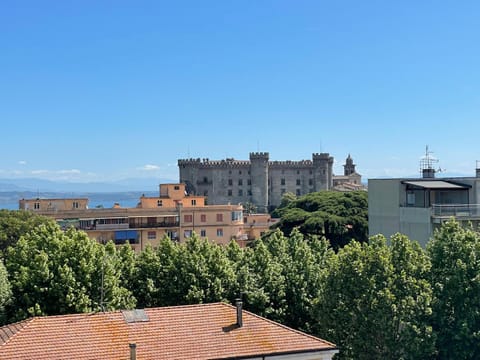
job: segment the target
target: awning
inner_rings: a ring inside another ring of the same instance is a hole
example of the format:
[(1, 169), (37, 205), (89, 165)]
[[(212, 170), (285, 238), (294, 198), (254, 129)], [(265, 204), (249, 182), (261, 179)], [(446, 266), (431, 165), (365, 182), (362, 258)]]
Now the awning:
[(115, 240), (136, 240), (138, 237), (138, 231), (134, 230), (124, 230), (122, 231), (115, 231)]
[(441, 180), (429, 180), (425, 181), (404, 181), (401, 183), (408, 185), (424, 189), (433, 189), (431, 190), (439, 189), (458, 190), (471, 188), (471, 186), (469, 185), (465, 185), (453, 183), (447, 181)]

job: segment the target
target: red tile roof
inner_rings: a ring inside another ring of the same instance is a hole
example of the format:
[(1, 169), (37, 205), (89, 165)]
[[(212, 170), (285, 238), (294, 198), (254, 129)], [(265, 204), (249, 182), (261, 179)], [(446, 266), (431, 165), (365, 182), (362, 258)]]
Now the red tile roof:
[(243, 327), (236, 327), (236, 307), (223, 303), (207, 304), (144, 309), (149, 321), (127, 323), (121, 311), (102, 313), (38, 317), (0, 328), (0, 359), (64, 360), (71, 359), (129, 359), (130, 354), (129, 343), (136, 343), (137, 360), (154, 359), (218, 359), (250, 357), (256, 355), (263, 355), (319, 351), (336, 351), (334, 344), (289, 328), (243, 310)]

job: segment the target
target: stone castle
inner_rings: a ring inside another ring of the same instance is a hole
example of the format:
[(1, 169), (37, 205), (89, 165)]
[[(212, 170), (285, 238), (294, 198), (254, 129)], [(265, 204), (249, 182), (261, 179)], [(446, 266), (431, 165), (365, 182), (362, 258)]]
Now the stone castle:
[(339, 186), (344, 190), (349, 190), (344, 186), (351, 183), (361, 185), (361, 177), (355, 170), (355, 166), (349, 154), (344, 167), (344, 175), (337, 177), (333, 175), (333, 168), (334, 158), (327, 153), (312, 153), (312, 160), (289, 161), (269, 161), (269, 152), (251, 152), (248, 160), (237, 160), (229, 158), (223, 160), (195, 159), (178, 159), (180, 182), (185, 183), (187, 191), (192, 194), (207, 196), (209, 204), (250, 203), (255, 206), (257, 212), (267, 212), (280, 205), (283, 196), (287, 191), (299, 196), (323, 190), (332, 190)]

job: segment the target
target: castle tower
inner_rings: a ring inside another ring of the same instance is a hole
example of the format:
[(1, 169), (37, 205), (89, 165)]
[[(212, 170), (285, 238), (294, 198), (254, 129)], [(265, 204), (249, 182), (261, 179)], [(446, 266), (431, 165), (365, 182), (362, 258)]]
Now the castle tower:
[(268, 212), (269, 199), (268, 198), (268, 176), (269, 154), (268, 152), (255, 152), (250, 154), (250, 172), (251, 184), (252, 200), (257, 209), (258, 212), (264, 213)]
[(312, 155), (314, 176), (315, 191), (330, 190), (333, 186), (333, 163), (334, 159), (327, 153), (314, 153)]
[(356, 172), (355, 167), (356, 166), (353, 162), (353, 160), (349, 154), (347, 158), (346, 159), (345, 165), (343, 165), (344, 167), (344, 176), (348, 176), (355, 173)]
[(179, 178), (180, 182), (186, 184), (186, 191), (190, 194), (195, 195), (199, 195), (197, 194), (196, 183), (197, 181), (199, 168), (201, 164), (201, 160), (199, 159), (182, 159), (178, 160), (179, 174)]

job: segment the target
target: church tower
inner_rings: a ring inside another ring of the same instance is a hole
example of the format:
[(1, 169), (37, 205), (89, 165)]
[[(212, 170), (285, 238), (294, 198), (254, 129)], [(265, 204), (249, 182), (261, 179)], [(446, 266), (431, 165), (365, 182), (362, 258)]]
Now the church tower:
[(345, 165), (343, 165), (344, 167), (344, 176), (348, 176), (355, 173), (356, 172), (355, 167), (356, 166), (353, 162), (353, 160), (349, 154), (347, 158), (346, 159)]

